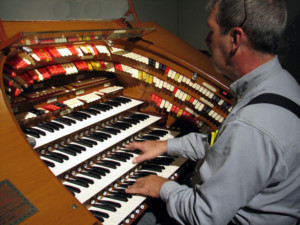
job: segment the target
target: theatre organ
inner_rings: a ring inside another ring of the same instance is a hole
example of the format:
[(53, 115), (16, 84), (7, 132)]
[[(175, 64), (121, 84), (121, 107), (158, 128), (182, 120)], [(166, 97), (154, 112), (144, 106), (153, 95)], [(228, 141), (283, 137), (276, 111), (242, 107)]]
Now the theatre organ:
[(0, 171), (0, 215), (4, 225), (17, 221), (23, 224), (132, 224), (136, 218), (144, 212), (147, 206), (145, 197), (133, 195), (129, 196), (124, 193), (124, 188), (138, 177), (154, 173), (172, 179), (177, 179), (186, 164), (186, 159), (164, 155), (156, 159), (137, 165), (131, 163), (132, 158), (139, 154), (138, 150), (130, 152), (125, 149), (126, 144), (133, 141), (154, 140), (162, 140), (193, 131), (206, 132), (217, 129), (231, 109), (232, 101), (229, 89), (230, 81), (213, 70), (210, 59), (155, 23), (143, 23), (139, 26), (125, 28), (113, 21), (65, 21), (5, 22), (1, 23), (1, 117), (0, 140), (1, 144)]

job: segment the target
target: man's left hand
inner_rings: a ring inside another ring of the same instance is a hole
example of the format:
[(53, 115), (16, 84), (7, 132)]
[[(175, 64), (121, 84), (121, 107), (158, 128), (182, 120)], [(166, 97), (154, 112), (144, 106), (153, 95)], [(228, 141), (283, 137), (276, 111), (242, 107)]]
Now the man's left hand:
[(163, 184), (169, 181), (169, 179), (168, 179), (154, 175), (149, 175), (149, 176), (137, 179), (137, 180), (134, 184), (130, 186), (126, 189), (126, 193), (137, 194), (148, 196), (156, 198), (159, 198), (160, 194), (160, 189)]

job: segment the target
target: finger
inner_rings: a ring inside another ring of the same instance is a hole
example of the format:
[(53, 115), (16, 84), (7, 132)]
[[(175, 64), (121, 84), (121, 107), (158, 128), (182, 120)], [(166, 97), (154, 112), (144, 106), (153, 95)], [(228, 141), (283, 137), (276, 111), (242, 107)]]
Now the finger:
[(134, 194), (139, 194), (141, 193), (141, 189), (142, 187), (140, 183), (140, 187), (138, 183), (136, 183), (132, 185), (127, 187), (128, 188), (124, 191), (127, 193)]
[(125, 147), (130, 150), (139, 149), (140, 148), (140, 144), (137, 142), (133, 142), (131, 143), (130, 143), (127, 145)]
[(146, 154), (141, 154), (143, 155), (140, 155), (136, 157), (132, 160), (132, 163), (137, 164), (149, 159), (151, 158)]
[(128, 193), (132, 194), (137, 193), (137, 187), (133, 185), (132, 186), (128, 186), (127, 190), (126, 188), (125, 191), (127, 193)]

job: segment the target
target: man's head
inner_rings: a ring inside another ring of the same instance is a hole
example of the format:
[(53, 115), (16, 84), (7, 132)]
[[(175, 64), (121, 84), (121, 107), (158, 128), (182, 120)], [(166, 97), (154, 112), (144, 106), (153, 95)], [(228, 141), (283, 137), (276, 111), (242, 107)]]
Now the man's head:
[[(230, 57), (235, 55), (235, 54), (243, 44), (248, 44), (248, 48), (259, 53), (275, 55), (278, 43), (286, 25), (287, 14), (284, 0), (208, 0), (207, 8), (210, 12), (210, 16), (208, 20), (208, 24), (211, 30), (206, 40), (207, 45), (210, 47), (213, 59), (215, 61), (214, 57), (219, 56), (220, 61), (220, 52), (213, 52), (217, 49), (223, 51), (225, 64), (221, 67), (214, 62), (216, 66), (219, 71), (225, 72), (223, 66), (230, 66)], [(218, 38), (219, 38), (219, 46), (213, 46)], [(237, 46), (230, 46), (230, 42), (236, 42)], [(218, 28), (218, 35), (214, 34)]]
[(215, 6), (219, 5), (219, 10), (216, 18), (223, 34), (227, 34), (232, 27), (242, 27), (246, 34), (253, 48), (258, 51), (265, 53), (275, 54), (279, 40), (285, 28), (287, 19), (287, 15), (285, 3), (285, 0), (209, 0), (207, 7), (210, 12)]

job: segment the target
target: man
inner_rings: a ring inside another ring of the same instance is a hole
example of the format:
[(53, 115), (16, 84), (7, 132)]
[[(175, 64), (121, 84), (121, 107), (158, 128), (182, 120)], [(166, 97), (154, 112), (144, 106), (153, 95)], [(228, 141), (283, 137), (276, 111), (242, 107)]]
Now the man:
[(280, 225), (299, 224), (300, 206), (300, 167), (299, 130), (300, 126), (299, 119), (294, 113), (287, 109), (273, 104), (258, 104), (246, 105), (255, 97), (264, 93), (275, 93), (294, 101), (299, 109), (300, 91), (297, 83), (288, 72), (282, 69), (275, 54), (277, 45), (286, 23), (286, 12), (284, 0), (210, 0), (208, 6), (210, 13), (208, 20), (210, 31), (207, 37), (206, 42), (211, 52), (212, 60), (216, 69), (236, 81), (230, 86), (235, 99), (235, 105), (221, 127), (217, 140), (213, 146), (209, 148), (206, 135), (196, 133), (192, 133), (180, 138), (171, 139), (167, 141), (133, 143), (128, 145), (129, 149), (140, 149), (143, 153), (134, 160), (135, 164), (150, 159), (166, 152), (171, 155), (180, 155), (198, 162), (189, 187), (157, 176), (150, 176), (139, 179), (125, 191), (128, 193), (135, 193), (153, 197), (159, 197), (166, 202), (168, 214), (180, 224), (202, 224), (207, 225), (231, 224)]

